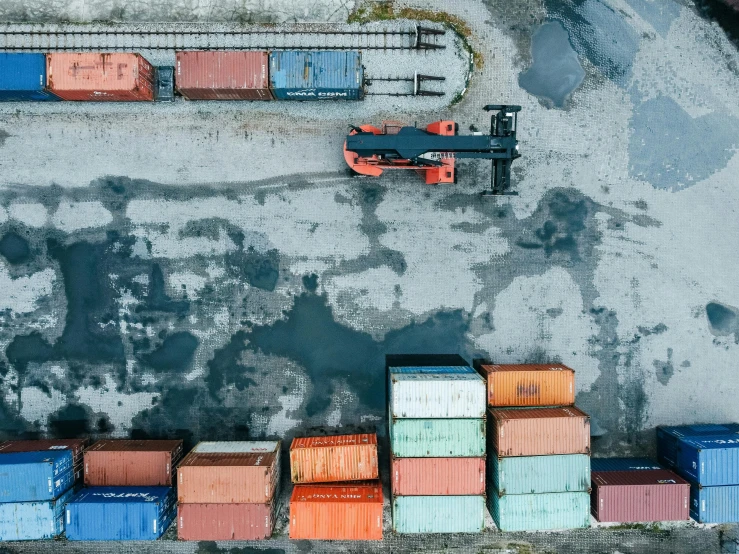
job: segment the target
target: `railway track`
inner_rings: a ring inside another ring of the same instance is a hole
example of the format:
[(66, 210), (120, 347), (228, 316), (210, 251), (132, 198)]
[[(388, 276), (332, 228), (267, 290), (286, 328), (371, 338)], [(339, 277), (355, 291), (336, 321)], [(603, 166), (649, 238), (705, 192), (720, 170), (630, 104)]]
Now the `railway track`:
[(327, 29), (315, 30), (308, 27), (292, 30), (263, 27), (235, 28), (220, 30), (213, 28), (168, 28), (115, 26), (59, 25), (0, 25), (0, 50), (35, 52), (64, 51), (179, 50), (205, 49), (210, 50), (274, 50), (321, 49), (344, 50), (420, 50), (425, 51), (444, 48), (443, 40), (444, 30), (418, 26), (401, 29), (387, 29), (340, 31)]

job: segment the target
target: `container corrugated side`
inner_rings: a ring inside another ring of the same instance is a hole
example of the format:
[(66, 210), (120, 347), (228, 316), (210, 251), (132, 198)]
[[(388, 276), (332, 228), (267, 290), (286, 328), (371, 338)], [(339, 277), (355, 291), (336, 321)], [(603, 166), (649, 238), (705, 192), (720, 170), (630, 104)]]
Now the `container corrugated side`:
[(393, 530), (398, 533), (406, 534), (429, 533), (481, 533), (484, 527), (485, 496), (397, 496), (393, 498), (392, 507)]
[(681, 439), (692, 439), (721, 438), (729, 440), (736, 440), (739, 436), (739, 423), (728, 423), (726, 424), (705, 424), (674, 426), (661, 426), (657, 427), (657, 456), (658, 462), (669, 468), (673, 468), (677, 462), (677, 448), (678, 444)]
[(702, 487), (691, 483), (690, 516), (699, 523), (732, 523), (739, 522), (739, 485)]
[(494, 364), (488, 365), (477, 365), (478, 370), (487, 380), (487, 399), (489, 406), (508, 407), (573, 405), (575, 400), (575, 387), (574, 370), (562, 364), (526, 364), (506, 365)]
[(67, 502), (74, 495), (74, 491), (71, 489), (55, 500), (40, 502), (16, 502), (0, 503), (0, 541), (37, 540), (54, 538), (64, 532), (64, 509)]
[(591, 458), (591, 469), (593, 472), (598, 471), (636, 471), (664, 469), (657, 463), (647, 458)]
[(586, 492), (562, 492), (558, 493), (510, 495), (499, 496), (494, 494), (488, 496), (488, 506), (492, 517), (495, 523), (501, 531), (529, 531), (563, 529), (586, 528), (590, 526), (590, 494)]
[(176, 515), (176, 499), (172, 487), (94, 487), (80, 491), (66, 506), (65, 515), (66, 538), (70, 540), (108, 541), (115, 540), (155, 540), (164, 533)]
[(66, 451), (38, 451), (0, 454), (0, 502), (27, 502), (49, 500), (56, 498), (69, 489), (74, 483), (73, 461), (72, 452)]
[(269, 63), (267, 51), (177, 51), (176, 56), (176, 90), (184, 97), (191, 100), (272, 100), (272, 95), (269, 89), (268, 67)]
[(176, 466), (182, 456), (183, 450), (182, 440), (155, 440), (100, 440), (84, 452), (84, 481), (87, 486), (170, 486), (175, 480)]
[(577, 408), (573, 407), (550, 408), (490, 409), (490, 438), (492, 449), (499, 457), (510, 456), (525, 456), (567, 454), (590, 454), (590, 417)]
[(405, 373), (390, 375), (390, 396), (389, 401), (391, 416), (395, 418), (481, 418), (485, 416), (486, 408), (486, 392), (484, 379), (476, 373), (453, 374), (445, 373)]
[(707, 437), (699, 439), (679, 439), (677, 449), (677, 460), (673, 469), (679, 474), (693, 482), (703, 486), (718, 486), (739, 484), (739, 438), (726, 438)]
[(25, 440), (11, 440), (0, 443), (0, 454), (20, 452), (69, 450), (72, 452), (75, 475), (75, 480), (82, 480), (83, 468), (83, 454), (84, 448), (89, 444), (89, 439), (83, 438), (81, 439), (47, 439)]
[(392, 491), (394, 495), (421, 495), (425, 496), (448, 495), (458, 496), (467, 495), (485, 495), (485, 458), (391, 458), (391, 479)]
[(289, 539), (327, 540), (382, 540), (383, 510), (383, 502), (382, 487), (378, 481), (373, 485), (346, 486), (310, 485), (296, 485), (293, 490), (290, 501)]
[(393, 454), (398, 457), (481, 457), (485, 455), (485, 419), (396, 419), (390, 421), (390, 441)]
[(319, 437), (304, 437), (293, 439), (290, 448), (290, 470), (293, 483), (310, 483), (352, 481), (378, 479), (378, 468), (377, 439), (376, 434), (356, 434)]
[(57, 101), (61, 99), (45, 89), (46, 85), (46, 62), (44, 54), (32, 53), (16, 53), (0, 52), (0, 102), (25, 101)]
[(358, 100), (364, 97), (363, 83), (364, 79), (360, 51), (272, 51), (270, 55), (270, 87), (274, 96), (279, 100), (324, 100), (331, 99)]
[(591, 487), (590, 457), (584, 454), (510, 457), (499, 458), (491, 453), (488, 457), (488, 476), (492, 489), (499, 494), (528, 494), (589, 491)]
[(269, 503), (263, 503), (217, 504), (213, 503), (193, 504), (179, 504), (178, 509), (177, 525), (178, 539), (183, 540), (210, 541), (229, 540), (257, 540), (266, 539), (270, 537), (274, 528), (275, 520), (275, 505), (274, 500)]

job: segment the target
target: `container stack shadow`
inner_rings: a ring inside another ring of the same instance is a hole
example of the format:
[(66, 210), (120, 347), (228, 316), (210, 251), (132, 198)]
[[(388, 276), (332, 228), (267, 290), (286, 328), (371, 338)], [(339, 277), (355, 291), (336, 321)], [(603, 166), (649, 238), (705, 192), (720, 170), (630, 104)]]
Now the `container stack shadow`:
[(475, 369), (486, 379), (489, 410), (488, 453), (488, 507), (496, 525), (503, 531), (522, 531), (583, 528), (590, 526), (590, 417), (574, 406), (575, 391), (573, 370), (561, 364), (499, 365), (478, 358), (473, 362)]

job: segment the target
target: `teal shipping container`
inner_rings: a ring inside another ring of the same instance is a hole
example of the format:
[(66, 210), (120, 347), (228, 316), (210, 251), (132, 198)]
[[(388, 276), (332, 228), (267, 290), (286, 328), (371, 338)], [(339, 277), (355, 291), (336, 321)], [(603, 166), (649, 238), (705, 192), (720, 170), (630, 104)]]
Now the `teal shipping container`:
[(529, 494), (590, 491), (591, 479), (590, 456), (582, 454), (542, 456), (509, 457), (499, 458), (491, 452), (488, 457), (488, 465), (487, 472), (489, 482), (492, 488), (500, 494)]
[(390, 429), (390, 437), (392, 453), (396, 457), (481, 457), (485, 455), (485, 419), (399, 419), (391, 420)]
[(500, 496), (493, 493), (488, 495), (488, 504), (491, 515), (495, 523), (501, 531), (528, 531), (585, 528), (590, 527), (590, 492), (562, 492), (560, 493), (530, 494), (514, 495), (508, 494)]
[(481, 533), (484, 526), (485, 496), (397, 496), (393, 498), (392, 508), (393, 530), (398, 533)]

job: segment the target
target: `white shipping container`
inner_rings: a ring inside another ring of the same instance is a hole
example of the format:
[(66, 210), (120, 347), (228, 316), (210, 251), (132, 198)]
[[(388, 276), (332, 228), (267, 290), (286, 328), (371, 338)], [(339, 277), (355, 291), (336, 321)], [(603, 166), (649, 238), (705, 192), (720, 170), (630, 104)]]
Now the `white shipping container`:
[(481, 418), (485, 416), (487, 395), (485, 380), (477, 373), (453, 374), (430, 374), (408, 373), (408, 374), (390, 374), (390, 409), (392, 418)]
[(251, 453), (255, 454), (264, 453), (279, 453), (280, 441), (201, 441), (193, 448), (192, 452), (203, 453)]

